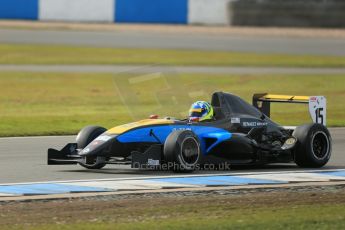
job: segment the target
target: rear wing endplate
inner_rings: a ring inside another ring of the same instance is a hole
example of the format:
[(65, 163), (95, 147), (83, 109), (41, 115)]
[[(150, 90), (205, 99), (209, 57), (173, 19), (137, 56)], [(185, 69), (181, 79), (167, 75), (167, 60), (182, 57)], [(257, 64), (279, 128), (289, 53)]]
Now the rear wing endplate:
[(326, 126), (326, 98), (323, 96), (298, 96), (282, 95), (278, 95), (265, 93), (261, 94), (253, 94), (253, 105), (257, 108), (267, 116), (270, 117), (270, 103), (293, 103), (308, 104), (309, 110), (310, 115), (313, 122), (322, 124)]

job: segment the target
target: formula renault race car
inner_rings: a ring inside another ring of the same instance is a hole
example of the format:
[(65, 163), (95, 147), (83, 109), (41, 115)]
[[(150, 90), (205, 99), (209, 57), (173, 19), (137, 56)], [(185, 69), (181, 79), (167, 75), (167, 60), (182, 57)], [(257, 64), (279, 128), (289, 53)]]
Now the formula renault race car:
[[(235, 165), (261, 165), (271, 163), (283, 163), (294, 162), (301, 167), (322, 167), (330, 160), (332, 145), (331, 136), (326, 126), (326, 99), (322, 96), (292, 96), (265, 94), (254, 94), (252, 106), (239, 97), (228, 93), (217, 92), (212, 95), (211, 105), (214, 111), (214, 119), (203, 122), (192, 122), (187, 119), (179, 120), (168, 118), (161, 119), (153, 118), (123, 125), (108, 129), (96, 126), (87, 126), (80, 131), (76, 139), (76, 143), (67, 144), (61, 151), (53, 149), (48, 150), (48, 165), (77, 164), (89, 169), (99, 169), (108, 164), (129, 164), (134, 168), (155, 168), (162, 167), (176, 171), (191, 171), (207, 165), (220, 165), (224, 164)], [(309, 105), (309, 110), (313, 123), (307, 124), (297, 127), (284, 127), (277, 124), (270, 119), (270, 106), (272, 102), (293, 103), (304, 103)]]

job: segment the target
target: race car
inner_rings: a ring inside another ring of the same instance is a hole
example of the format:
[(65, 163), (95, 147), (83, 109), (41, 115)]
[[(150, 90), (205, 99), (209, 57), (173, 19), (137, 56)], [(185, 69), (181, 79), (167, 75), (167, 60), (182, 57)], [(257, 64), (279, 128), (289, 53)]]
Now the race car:
[[(332, 141), (331, 136), (326, 126), (326, 98), (322, 96), (295, 96), (264, 94), (254, 94), (252, 105), (234, 94), (221, 92), (216, 92), (212, 95), (211, 104), (214, 114), (213, 120), (201, 122), (194, 122), (188, 119), (180, 119), (168, 118), (159, 119), (155, 116), (147, 119), (106, 129), (98, 126), (87, 126), (80, 131), (76, 138), (76, 143), (69, 143), (60, 151), (53, 149), (48, 149), (48, 165), (78, 164), (88, 169), (100, 169), (107, 164), (129, 164), (134, 168), (160, 168), (178, 171), (191, 171), (202, 168), (206, 165), (262, 165), (272, 163), (283, 163), (294, 162), (301, 167), (322, 167), (329, 161), (332, 149)], [(301, 103), (309, 105), (309, 110), (313, 123), (296, 127), (283, 127), (270, 119), (270, 105), (275, 102), (286, 103)]]

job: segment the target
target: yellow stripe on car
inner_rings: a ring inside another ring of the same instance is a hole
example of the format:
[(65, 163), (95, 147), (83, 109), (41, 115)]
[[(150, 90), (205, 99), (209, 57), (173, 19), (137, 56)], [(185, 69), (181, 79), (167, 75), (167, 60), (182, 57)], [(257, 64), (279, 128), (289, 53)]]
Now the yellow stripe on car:
[(278, 100), (295, 101), (304, 101), (308, 102), (309, 100), (309, 96), (301, 96), (285, 95), (279, 95), (271, 94), (267, 94), (263, 96), (259, 99), (266, 100)]
[(135, 122), (122, 125), (112, 128), (107, 131), (108, 134), (121, 134), (129, 130), (143, 126), (154, 125), (160, 125), (169, 124), (173, 124), (174, 122), (173, 120), (163, 119), (144, 119), (146, 120), (142, 120)]

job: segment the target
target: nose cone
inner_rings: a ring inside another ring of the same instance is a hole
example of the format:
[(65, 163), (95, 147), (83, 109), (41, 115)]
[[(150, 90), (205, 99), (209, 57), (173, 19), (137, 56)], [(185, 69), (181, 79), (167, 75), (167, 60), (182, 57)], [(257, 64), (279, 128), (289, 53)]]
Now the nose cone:
[(79, 155), (83, 156), (87, 156), (96, 155), (103, 151), (105, 149), (109, 146), (110, 146), (113, 141), (116, 140), (116, 135), (110, 135), (106, 133), (101, 135), (95, 139), (89, 144), (81, 151), (80, 150)]

